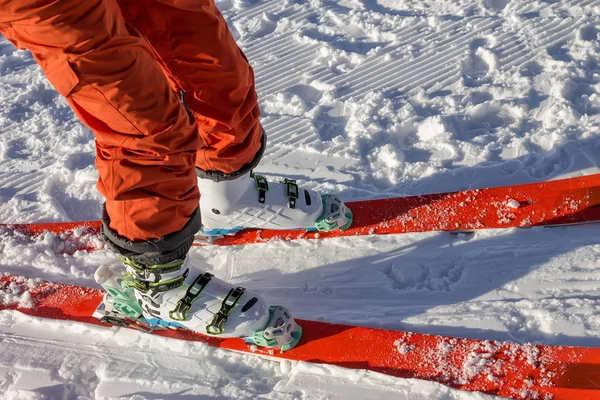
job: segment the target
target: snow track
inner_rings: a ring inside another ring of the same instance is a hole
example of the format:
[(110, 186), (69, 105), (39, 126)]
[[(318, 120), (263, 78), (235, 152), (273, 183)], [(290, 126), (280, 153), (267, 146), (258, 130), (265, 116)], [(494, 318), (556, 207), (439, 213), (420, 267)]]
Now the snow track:
[[(254, 67), (269, 146), (258, 172), (294, 178), (314, 189), (339, 193), (345, 201), (515, 184), (600, 172), (600, 0), (517, 1), (513, 0), (217, 0), (218, 5)], [(600, 346), (599, 227), (595, 226), (500, 231), (463, 235), (433, 233), (268, 244), (243, 247), (193, 249), (193, 261), (222, 278), (258, 290), (272, 301), (287, 305), (298, 317), (467, 337), (567, 345)], [(184, 344), (129, 332), (38, 320), (10, 312), (0, 312), (0, 397), (8, 399), (109, 398), (364, 399), (390, 397), (401, 399), (490, 399), (478, 394), (460, 393), (438, 385), (306, 364), (280, 364), (212, 349), (200, 344)], [(98, 219), (102, 199), (95, 189), (94, 136), (75, 119), (65, 101), (53, 90), (29, 54), (0, 41), (0, 223), (14, 223)], [(60, 255), (51, 234), (34, 241), (0, 232), (0, 271), (93, 287), (93, 272), (99, 264), (115, 260), (110, 253)]]

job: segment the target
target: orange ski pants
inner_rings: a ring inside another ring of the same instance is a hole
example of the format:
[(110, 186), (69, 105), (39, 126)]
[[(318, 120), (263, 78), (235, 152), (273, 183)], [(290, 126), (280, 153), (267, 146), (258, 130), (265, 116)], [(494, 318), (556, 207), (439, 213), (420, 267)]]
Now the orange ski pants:
[(262, 131), (252, 69), (231, 35), (225, 21), (211, 0), (4, 0), (0, 0), (0, 33), (19, 48), (29, 50), (57, 91), (65, 97), (79, 119), (94, 132), (96, 141), (96, 164), (99, 171), (98, 189), (106, 198), (106, 209), (111, 221), (110, 227), (129, 240), (151, 240), (179, 231), (198, 207), (199, 198), (195, 166), (206, 171), (235, 172), (254, 159), (261, 146)]

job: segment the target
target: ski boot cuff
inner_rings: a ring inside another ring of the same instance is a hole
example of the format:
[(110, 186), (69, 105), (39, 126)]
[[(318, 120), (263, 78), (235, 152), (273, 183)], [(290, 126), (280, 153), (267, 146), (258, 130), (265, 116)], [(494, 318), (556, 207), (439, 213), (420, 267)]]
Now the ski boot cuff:
[(133, 241), (118, 234), (118, 232), (110, 227), (110, 219), (104, 206), (101, 229), (101, 233), (105, 243), (111, 250), (136, 262), (143, 265), (151, 265), (164, 264), (179, 259), (183, 259), (188, 252), (194, 240), (194, 236), (201, 228), (199, 207), (195, 210), (187, 224), (179, 231), (170, 234), (158, 239), (142, 241)]
[(261, 146), (253, 159), (249, 163), (244, 165), (240, 170), (230, 173), (226, 173), (221, 171), (213, 170), (206, 171), (196, 167), (196, 173), (197, 177), (203, 179), (208, 179), (217, 182), (237, 179), (238, 178), (248, 173), (257, 166), (263, 157), (266, 145), (266, 134), (263, 128), (262, 133), (261, 142)]

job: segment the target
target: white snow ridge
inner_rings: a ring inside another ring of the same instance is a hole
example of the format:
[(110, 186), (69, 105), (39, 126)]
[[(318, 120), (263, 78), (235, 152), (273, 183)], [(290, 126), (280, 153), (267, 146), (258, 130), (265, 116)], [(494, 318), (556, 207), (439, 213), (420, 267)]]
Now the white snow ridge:
[[(268, 147), (257, 173), (290, 177), (315, 190), (337, 193), (346, 201), (510, 185), (598, 173), (600, 161), (600, 0), (517, 1), (513, 0), (216, 0), (233, 33), (255, 69)], [(194, 248), (193, 260), (216, 276), (260, 292), (274, 304), (284, 304), (299, 318), (488, 340), (600, 347), (600, 226), (588, 225), (556, 228), (507, 229), (466, 234), (431, 233), (357, 237), (244, 246)], [(434, 383), (322, 365), (269, 361), (193, 343), (70, 322), (45, 320), (0, 310), (0, 398), (5, 399), (411, 399), (493, 399), (489, 395), (459, 391)], [(0, 224), (99, 219), (102, 198), (96, 189), (93, 134), (78, 122), (63, 99), (54, 91), (28, 52), (17, 50), (5, 39), (0, 40)], [(34, 239), (0, 230), (0, 272), (27, 277), (23, 284), (0, 290), (0, 303), (34, 307), (26, 289), (38, 279), (96, 287), (93, 277), (96, 266), (115, 260), (109, 251), (63, 251), (70, 241), (50, 234)], [(494, 371), (484, 358), (475, 355), (463, 368), (464, 376), (486, 370), (494, 380)], [(520, 207), (517, 199), (506, 199), (506, 214)], [(400, 354), (410, 354), (411, 346), (400, 341), (395, 344)]]

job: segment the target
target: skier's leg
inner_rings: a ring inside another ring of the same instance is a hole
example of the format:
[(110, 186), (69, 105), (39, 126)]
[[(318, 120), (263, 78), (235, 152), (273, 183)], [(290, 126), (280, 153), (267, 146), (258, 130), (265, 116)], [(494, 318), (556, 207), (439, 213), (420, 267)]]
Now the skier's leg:
[(199, 196), (194, 166), (196, 152), (200, 145), (195, 122), (181, 105), (157, 63), (152, 51), (143, 39), (129, 33), (115, 0), (88, 0), (79, 2), (48, 0), (0, 0), (0, 32), (18, 47), (30, 50), (52, 84), (68, 101), (77, 115), (95, 134), (99, 177), (98, 188), (106, 198), (106, 209), (111, 218), (111, 227), (130, 240), (141, 240), (159, 238), (183, 228), (198, 207)]
[(195, 165), (210, 176), (223, 176), (227, 174), (241, 174), (250, 170), (260, 159), (263, 135), (259, 120), (260, 113), (254, 83), (253, 70), (233, 38), (224, 19), (212, 0), (117, 0), (127, 22), (142, 34), (156, 53), (159, 61), (174, 90), (184, 96), (184, 102), (195, 117), (198, 124), (198, 131), (202, 141)]
[[(229, 233), (242, 228), (292, 229), (297, 228), (328, 230), (348, 227), (351, 222), (351, 214), (336, 197), (328, 195), (324, 197), (311, 190), (300, 188), (292, 181), (267, 183), (264, 178), (251, 176), (250, 171), (260, 160), (266, 142), (259, 121), (259, 112), (252, 68), (232, 37), (225, 21), (211, 0), (118, 0), (127, 21), (145, 37), (153, 48), (175, 91), (185, 93), (185, 103), (196, 117), (202, 142), (196, 162), (201, 196), (200, 204), (204, 232), (208, 234)], [(257, 188), (257, 183), (268, 187), (268, 191)]]

